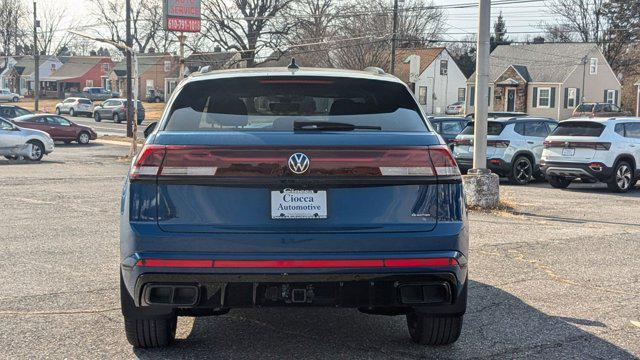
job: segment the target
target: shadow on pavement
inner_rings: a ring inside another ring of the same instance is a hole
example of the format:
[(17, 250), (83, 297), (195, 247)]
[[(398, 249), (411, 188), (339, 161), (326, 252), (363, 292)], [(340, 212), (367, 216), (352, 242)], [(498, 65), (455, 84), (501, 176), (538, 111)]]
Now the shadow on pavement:
[(195, 319), (190, 333), (185, 337), (184, 330), (179, 326), (183, 339), (178, 339), (172, 348), (156, 350), (135, 350), (135, 354), (142, 359), (169, 358), (303, 358), (308, 359), (337, 358), (453, 358), (502, 357), (506, 358), (521, 357), (556, 358), (562, 355), (577, 359), (586, 357), (630, 359), (634, 356), (625, 350), (575, 326), (591, 327), (601, 332), (606, 325), (589, 319), (550, 316), (525, 303), (518, 298), (496, 287), (471, 281), (469, 292), (469, 305), (461, 337), (455, 345), (433, 348), (416, 345), (408, 337), (404, 317), (369, 316), (350, 309), (257, 309), (235, 310), (224, 316)]
[(104, 146), (104, 144), (97, 142), (94, 141), (96, 140), (93, 140), (87, 144), (80, 144), (76, 142), (67, 143), (61, 142), (55, 142), (56, 148), (85, 148), (100, 147)]

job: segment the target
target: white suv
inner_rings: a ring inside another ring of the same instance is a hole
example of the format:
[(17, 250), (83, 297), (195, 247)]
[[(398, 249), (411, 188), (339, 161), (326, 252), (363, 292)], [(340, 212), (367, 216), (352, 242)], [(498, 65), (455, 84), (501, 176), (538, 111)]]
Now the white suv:
[(563, 121), (545, 141), (542, 159), (542, 169), (553, 187), (560, 188), (567, 188), (573, 179), (579, 178), (585, 181), (599, 181), (607, 183), (609, 189), (616, 192), (625, 192), (634, 187), (640, 175), (637, 165), (640, 161), (640, 118), (623, 117), (619, 118), (580, 118)]
[(89, 117), (93, 117), (93, 112), (92, 101), (87, 98), (82, 98), (72, 97), (66, 99), (62, 102), (57, 104), (55, 110), (57, 115), (60, 115), (62, 113), (68, 113), (71, 117), (76, 116), (82, 114)]
[[(510, 182), (515, 185), (524, 185), (528, 183), (535, 177), (540, 175), (539, 168), (540, 158), (542, 154), (544, 140), (558, 124), (555, 120), (548, 118), (522, 117), (514, 117), (510, 118), (499, 118), (488, 121), (487, 152), (487, 167), (493, 172), (499, 175), (508, 177)], [(453, 153), (462, 172), (466, 172), (472, 167), (473, 157), (473, 143), (474, 123), (470, 122), (454, 141)]]

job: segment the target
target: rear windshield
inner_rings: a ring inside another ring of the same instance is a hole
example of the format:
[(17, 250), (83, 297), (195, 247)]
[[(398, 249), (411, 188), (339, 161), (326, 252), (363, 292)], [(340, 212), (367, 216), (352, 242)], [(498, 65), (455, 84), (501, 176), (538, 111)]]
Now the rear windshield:
[(578, 106), (576, 110), (578, 112), (592, 112), (593, 110), (594, 104), (582, 104)]
[[(487, 135), (499, 135), (502, 131), (504, 127), (504, 124), (500, 122), (490, 121), (488, 123)], [(465, 135), (473, 135), (474, 133), (474, 124), (473, 122), (469, 122), (465, 128), (464, 128), (460, 134)]]
[(92, 104), (92, 102), (88, 99), (80, 99), (79, 98), (78, 103), (83, 104)]
[(185, 86), (173, 103), (165, 130), (174, 131), (294, 131), (294, 125), (306, 122), (320, 123), (325, 122), (353, 125), (355, 131), (383, 131), (424, 132), (428, 129), (414, 100), (404, 85), (391, 82), (363, 79), (316, 77), (280, 76), (276, 77), (253, 77), (196, 81)]
[(559, 123), (555, 130), (550, 134), (553, 136), (578, 136), (593, 137), (597, 137), (601, 135), (605, 127), (604, 125), (600, 123), (587, 121), (581, 122), (576, 122), (573, 121), (569, 122), (563, 122)]

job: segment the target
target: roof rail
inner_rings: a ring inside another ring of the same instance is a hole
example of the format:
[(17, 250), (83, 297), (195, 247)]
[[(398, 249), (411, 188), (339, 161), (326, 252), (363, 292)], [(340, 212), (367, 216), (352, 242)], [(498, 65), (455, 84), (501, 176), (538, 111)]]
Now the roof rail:
[(372, 67), (367, 67), (363, 70), (377, 75), (382, 75), (386, 74), (384, 70), (383, 69), (379, 67), (375, 67), (371, 66)]

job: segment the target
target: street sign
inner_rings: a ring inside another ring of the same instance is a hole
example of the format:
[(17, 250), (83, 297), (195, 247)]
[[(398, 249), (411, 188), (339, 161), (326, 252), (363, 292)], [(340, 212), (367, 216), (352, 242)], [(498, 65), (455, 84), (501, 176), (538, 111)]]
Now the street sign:
[(201, 28), (201, 0), (163, 0), (164, 29), (168, 31), (185, 32), (200, 32)]

